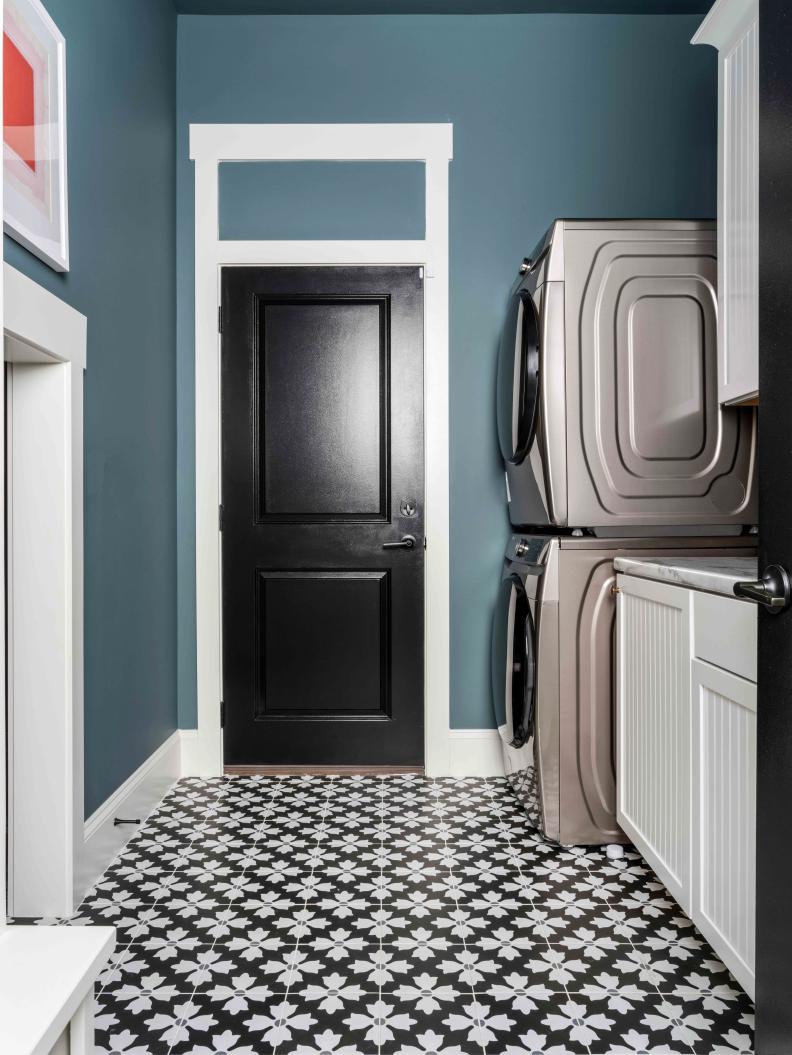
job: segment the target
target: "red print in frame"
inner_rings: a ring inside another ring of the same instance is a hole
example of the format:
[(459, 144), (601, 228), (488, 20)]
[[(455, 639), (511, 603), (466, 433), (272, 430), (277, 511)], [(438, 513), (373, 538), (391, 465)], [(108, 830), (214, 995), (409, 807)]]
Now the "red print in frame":
[(68, 271), (68, 216), (66, 122), (66, 45), (64, 37), (40, 0), (0, 0), (3, 19), (3, 185), (3, 231), (57, 271)]
[(32, 171), (36, 172), (35, 125), (35, 80), (33, 67), (5, 32), (3, 38), (3, 140), (28, 166)]

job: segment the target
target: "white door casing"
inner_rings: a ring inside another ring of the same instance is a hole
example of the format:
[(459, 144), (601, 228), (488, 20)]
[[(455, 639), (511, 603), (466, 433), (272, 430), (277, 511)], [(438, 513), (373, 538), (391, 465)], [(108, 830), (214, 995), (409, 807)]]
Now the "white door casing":
[(78, 873), (83, 837), (83, 379), (86, 362), (86, 317), (10, 266), (4, 263), (4, 357), (9, 368), (8, 417), (2, 440), (7, 443), (8, 503), (6, 522), (8, 593), (7, 657), (9, 766), (8, 828), (9, 844), (8, 900), (10, 913), (24, 917), (71, 914), (80, 900)]
[[(190, 156), (195, 162), (196, 592), (197, 655), (198, 775), (210, 776), (222, 774), (223, 757), (220, 703), (222, 696), (222, 571), (218, 509), (221, 498), (220, 447), (220, 388), (218, 314), (222, 266), (409, 265), (425, 267), (424, 332), (426, 562), (425, 567), (425, 767), (428, 775), (449, 775), (453, 770), (449, 699), (449, 452), (448, 337), (449, 282), (448, 241), (448, 168), (452, 155), (452, 124), (190, 124)], [(423, 240), (359, 241), (236, 241), (220, 239), (218, 170), (220, 162), (269, 161), (395, 161), (423, 162), (425, 169), (425, 234)]]

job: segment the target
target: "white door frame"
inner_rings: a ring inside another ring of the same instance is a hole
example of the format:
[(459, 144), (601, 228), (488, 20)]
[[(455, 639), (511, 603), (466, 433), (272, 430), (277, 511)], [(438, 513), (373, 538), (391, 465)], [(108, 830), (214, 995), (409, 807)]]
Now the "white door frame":
[(8, 502), (5, 529), (8, 551), (7, 584), (9, 597), (7, 634), (9, 835), (8, 905), (11, 915), (46, 916), (72, 914), (80, 900), (79, 871), (83, 840), (83, 379), (86, 362), (87, 318), (12, 267), (4, 263), (4, 360), (11, 364), (8, 382), (8, 422), (0, 434), (0, 444), (7, 444)]
[[(428, 775), (450, 774), (449, 586), (448, 205), (448, 164), (452, 157), (452, 128), (450, 124), (190, 124), (190, 157), (195, 161), (195, 387), (196, 409), (196, 551), (198, 774), (205, 776), (222, 774), (223, 756), (220, 702), (222, 697), (221, 550), (218, 513), (221, 491), (220, 444), (220, 385), (218, 317), (221, 267), (235, 265), (416, 265), (425, 267), (424, 332), (425, 453), (425, 526), (427, 542), (425, 570), (425, 765)], [(265, 161), (396, 161), (422, 162), (425, 166), (425, 237), (418, 241), (238, 241), (220, 240), (218, 170), (220, 162)]]

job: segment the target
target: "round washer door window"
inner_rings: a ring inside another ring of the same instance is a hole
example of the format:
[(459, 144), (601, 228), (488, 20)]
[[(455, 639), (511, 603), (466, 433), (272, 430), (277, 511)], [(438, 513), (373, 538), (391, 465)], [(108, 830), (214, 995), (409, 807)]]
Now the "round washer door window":
[(539, 351), (540, 328), (538, 314), (533, 298), (529, 292), (520, 289), (512, 298), (503, 330), (499, 352), (497, 386), (497, 419), (499, 443), (503, 459), (508, 463), (520, 464), (528, 454), (534, 440), (538, 421), (540, 356)]
[(515, 748), (522, 747), (533, 734), (535, 694), (535, 653), (534, 624), (527, 595), (520, 577), (515, 574), (507, 577), (502, 582), (493, 624), (491, 655), (492, 689), (496, 723), (504, 743)]

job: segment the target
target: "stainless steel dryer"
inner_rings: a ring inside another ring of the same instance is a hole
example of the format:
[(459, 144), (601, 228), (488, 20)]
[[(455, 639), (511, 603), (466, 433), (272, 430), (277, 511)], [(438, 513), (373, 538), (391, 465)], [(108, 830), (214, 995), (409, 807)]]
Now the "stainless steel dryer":
[(602, 540), (590, 537), (514, 535), (507, 550), (492, 636), (492, 684), (496, 723), (501, 736), (506, 774), (535, 828), (562, 845), (626, 842), (616, 822), (613, 665), (615, 608), (613, 558), (618, 555), (689, 555), (714, 556), (756, 553), (756, 537)]
[(599, 535), (661, 534), (696, 525), (736, 527), (756, 522), (755, 471), (756, 420), (754, 408), (719, 407), (717, 396), (716, 230), (712, 222), (557, 220), (525, 264), (512, 292), (499, 355), (497, 407), (499, 441), (506, 469), (513, 526), (591, 528)]

